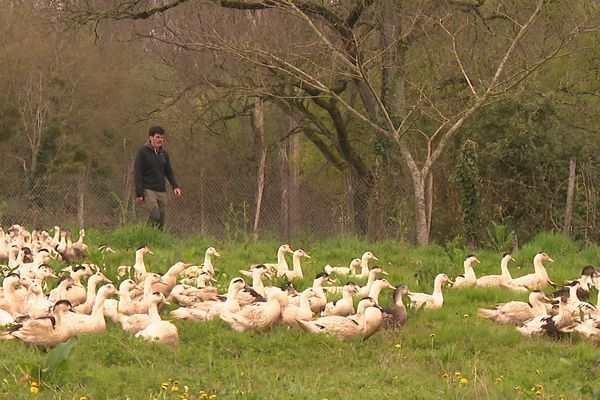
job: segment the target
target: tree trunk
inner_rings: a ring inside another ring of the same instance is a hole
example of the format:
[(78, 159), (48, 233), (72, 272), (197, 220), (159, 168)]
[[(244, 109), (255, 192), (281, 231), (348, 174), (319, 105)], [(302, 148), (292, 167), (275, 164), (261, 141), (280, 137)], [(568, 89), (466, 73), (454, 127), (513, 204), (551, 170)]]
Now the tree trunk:
[(567, 197), (565, 212), (565, 217), (563, 229), (563, 234), (570, 235), (572, 232), (573, 211), (574, 195), (575, 188), (576, 170), (576, 158), (571, 156), (570, 163)]
[(355, 232), (355, 221), (354, 192), (354, 188), (352, 174), (349, 170), (345, 172), (346, 203), (346, 214), (342, 222), (342, 234), (346, 234), (349, 232)]
[[(298, 230), (298, 226), (300, 219), (300, 136), (295, 126), (291, 126), (293, 133), (290, 139), (289, 162), (289, 202), (290, 234), (295, 234)], [(292, 118), (292, 123), (296, 126), (296, 122)]]
[(253, 118), (253, 128), (255, 132), (255, 149), (258, 161), (257, 186), (255, 201), (256, 206), (255, 211), (253, 227), (253, 241), (255, 244), (258, 239), (258, 228), (260, 217), (261, 208), (264, 189), (265, 179), (266, 150), (264, 138), (264, 107), (262, 99), (256, 96)]
[(417, 245), (427, 245), (429, 241), (429, 234), (427, 214), (427, 208), (425, 184), (425, 178), (419, 173), (418, 179), (414, 179), (415, 209), (415, 224)]

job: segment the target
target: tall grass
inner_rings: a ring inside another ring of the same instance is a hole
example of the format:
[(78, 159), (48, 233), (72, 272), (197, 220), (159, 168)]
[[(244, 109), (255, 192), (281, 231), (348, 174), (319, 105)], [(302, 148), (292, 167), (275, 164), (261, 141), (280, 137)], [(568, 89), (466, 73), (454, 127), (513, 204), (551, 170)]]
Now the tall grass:
[[(174, 321), (179, 328), (180, 346), (175, 348), (141, 342), (110, 322), (107, 333), (78, 338), (66, 360), (51, 371), (44, 371), (49, 354), (16, 341), (0, 341), (0, 398), (99, 399), (174, 399), (189, 398), (250, 399), (527, 399), (596, 399), (600, 390), (600, 353), (596, 344), (575, 337), (557, 341), (545, 337), (524, 339), (513, 327), (499, 325), (477, 317), (477, 309), (524, 296), (498, 290), (473, 288), (460, 290), (445, 289), (445, 304), (442, 310), (412, 310), (404, 328), (381, 331), (366, 341), (340, 343), (330, 337), (309, 335), (300, 330), (278, 327), (266, 333), (236, 333), (220, 320), (202, 324), (186, 321)], [(156, 253), (145, 257), (147, 270), (162, 272), (178, 260), (201, 263), (207, 246), (215, 246), (223, 256), (213, 261), (218, 270), (219, 285), (224, 288), (231, 277), (255, 262), (276, 262), (277, 241), (260, 242), (255, 245), (219, 242), (195, 237), (184, 240), (141, 226), (128, 226), (112, 232), (89, 231), (90, 260), (104, 266), (107, 276), (118, 284), (117, 266), (134, 264), (134, 250), (141, 245), (148, 245)], [(293, 249), (301, 247), (313, 257), (302, 264), (306, 278), (295, 284), (299, 290), (311, 285), (313, 276), (326, 264), (345, 265), (365, 251), (371, 251), (380, 259), (371, 265), (379, 265), (389, 272), (390, 283), (407, 283), (414, 290), (431, 292), (434, 275), (446, 271), (452, 278), (463, 271), (462, 262), (468, 251), (459, 243), (418, 247), (392, 242), (371, 243), (354, 238), (340, 238), (325, 242), (291, 242)], [(547, 251), (556, 263), (547, 265), (550, 277), (557, 281), (578, 277), (584, 264), (599, 265), (600, 250), (598, 246), (584, 247), (561, 235), (541, 234), (514, 255), (518, 262), (510, 264), (514, 277), (533, 272), (532, 257), (540, 250)], [(482, 250), (476, 254), (482, 263), (476, 267), (476, 273), (499, 273), (500, 254), (493, 250)], [(116, 250), (116, 254), (104, 254), (91, 248), (100, 243), (106, 243)], [(391, 303), (391, 291), (384, 291), (380, 299), (384, 306)], [(33, 381), (39, 385), (39, 393), (35, 393)]]

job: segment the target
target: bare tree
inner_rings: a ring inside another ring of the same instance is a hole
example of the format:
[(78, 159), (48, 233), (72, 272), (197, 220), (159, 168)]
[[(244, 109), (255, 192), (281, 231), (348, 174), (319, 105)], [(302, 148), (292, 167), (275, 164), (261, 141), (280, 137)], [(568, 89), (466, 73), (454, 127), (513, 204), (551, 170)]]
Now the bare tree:
[[(484, 1), (402, 2), (363, 0), (346, 2), (225, 0), (208, 2), (174, 0), (158, 3), (149, 1), (119, 2), (117, 6), (99, 11), (76, 4), (71, 13), (81, 21), (97, 21), (103, 19), (145, 19), (169, 10), (176, 13), (181, 5), (188, 5), (177, 24), (164, 24), (147, 36), (152, 40), (179, 48), (181, 53), (200, 61), (219, 57), (219, 74), (207, 78), (210, 84), (264, 97), (293, 108), (303, 119), (304, 133), (333, 165), (363, 179), (367, 184), (353, 186), (356, 191), (368, 192), (373, 178), (364, 149), (365, 138), (382, 136), (394, 143), (412, 179), (414, 198), (416, 241), (420, 244), (428, 244), (431, 219), (427, 199), (432, 197), (432, 173), (437, 161), (467, 121), (487, 105), (515, 92), (544, 64), (561, 54), (575, 38), (596, 29), (595, 9), (579, 1), (569, 5), (543, 0), (488, 2)], [(265, 22), (260, 31), (248, 29), (247, 21), (238, 15), (262, 9)], [(561, 7), (570, 7), (557, 14), (569, 17), (558, 20), (552, 14)], [(250, 76), (243, 72), (249, 69), (255, 72)]]

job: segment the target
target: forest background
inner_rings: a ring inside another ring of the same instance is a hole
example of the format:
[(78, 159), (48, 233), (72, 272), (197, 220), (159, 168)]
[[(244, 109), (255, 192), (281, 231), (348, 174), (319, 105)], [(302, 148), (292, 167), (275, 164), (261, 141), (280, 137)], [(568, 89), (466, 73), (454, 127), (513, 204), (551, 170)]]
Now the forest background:
[(131, 170), (135, 150), (145, 142), (149, 125), (160, 124), (167, 128), (166, 143), (185, 197), (169, 206), (168, 229), (177, 234), (200, 234), (228, 239), (289, 238), (304, 235), (320, 238), (349, 234), (372, 240), (391, 239), (421, 244), (461, 239), (474, 246), (504, 247), (508, 240), (517, 246), (544, 230), (558, 230), (582, 241), (599, 241), (598, 198), (600, 181), (598, 111), (600, 88), (599, 1), (450, 0), (438, 1), (365, 0), (359, 1), (145, 0), (123, 1), (87, 0), (0, 0), (0, 142), (3, 147), (0, 206), (1, 225), (19, 223), (29, 226), (64, 224), (112, 228), (145, 217), (134, 207)]

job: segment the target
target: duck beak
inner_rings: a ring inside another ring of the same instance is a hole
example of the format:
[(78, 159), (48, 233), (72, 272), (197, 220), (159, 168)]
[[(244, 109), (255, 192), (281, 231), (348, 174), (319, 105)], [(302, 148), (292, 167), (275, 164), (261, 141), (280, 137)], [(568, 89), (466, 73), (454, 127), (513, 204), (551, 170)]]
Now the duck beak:
[(219, 253), (215, 251), (214, 256), (219, 257), (221, 257), (220, 253)]
[(147, 253), (153, 255), (155, 254), (153, 253), (149, 248)]
[(373, 254), (373, 260), (375, 260), (379, 261), (379, 259), (375, 256)]
[(449, 279), (448, 281), (448, 285), (451, 286), (455, 285), (454, 284), (454, 281), (453, 281)]
[(477, 263), (482, 263), (476, 258), (473, 260)]
[(389, 273), (382, 269), (380, 273), (384, 275), (389, 275)]
[(551, 258), (550, 257), (546, 260), (550, 262), (556, 262)]
[(304, 257), (311, 259), (310, 258), (312, 257), (306, 253), (305, 252)]

